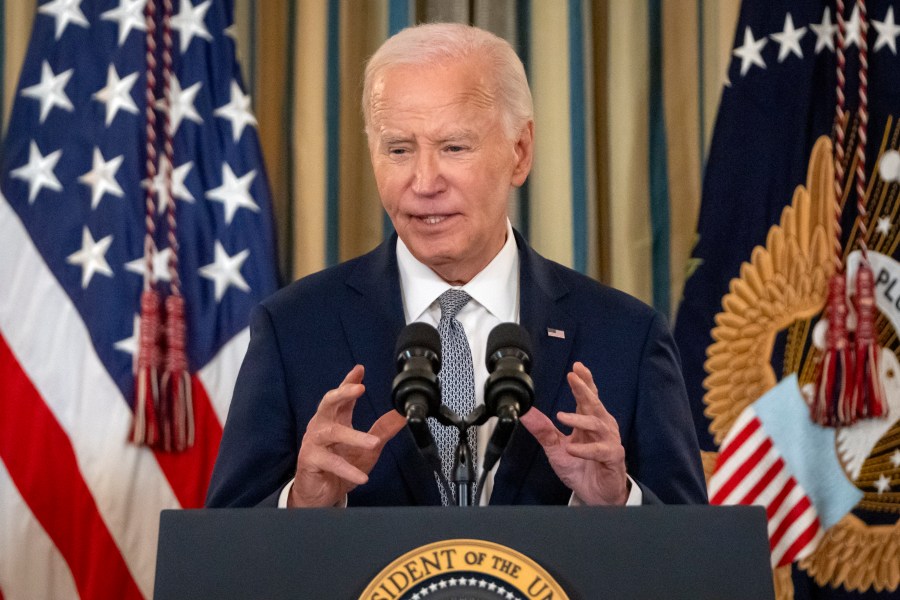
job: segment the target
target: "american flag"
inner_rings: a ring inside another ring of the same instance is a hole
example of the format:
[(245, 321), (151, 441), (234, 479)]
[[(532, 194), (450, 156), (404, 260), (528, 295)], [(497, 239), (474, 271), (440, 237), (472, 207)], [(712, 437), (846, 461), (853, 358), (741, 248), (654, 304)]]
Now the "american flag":
[(802, 559), (814, 551), (825, 530), (834, 525), (860, 501), (863, 495), (846, 477), (835, 451), (835, 432), (809, 420), (809, 409), (801, 394), (796, 375), (791, 374), (741, 413), (722, 443), (715, 471), (709, 482), (709, 503), (720, 505), (757, 505), (766, 507), (772, 566), (777, 567)]
[[(174, 135), (170, 198), (159, 174), (154, 181), (146, 176), (147, 0), (50, 0), (39, 5), (0, 162), (0, 598), (148, 598), (152, 597), (159, 512), (163, 509), (202, 506), (238, 368), (248, 341), (247, 319), (251, 307), (277, 287), (271, 207), (256, 129), (235, 57), (231, 4), (223, 0), (181, 0), (170, 4), (172, 72), (168, 113)], [(176, 201), (179, 272), (187, 308), (188, 352), (196, 427), (196, 443), (188, 452), (167, 454), (129, 444), (144, 267), (145, 187), (156, 190), (159, 251), (153, 273), (167, 287), (165, 206)], [(158, 16), (166, 10), (164, 1), (151, 0)], [(164, 122), (164, 103), (151, 110)]]

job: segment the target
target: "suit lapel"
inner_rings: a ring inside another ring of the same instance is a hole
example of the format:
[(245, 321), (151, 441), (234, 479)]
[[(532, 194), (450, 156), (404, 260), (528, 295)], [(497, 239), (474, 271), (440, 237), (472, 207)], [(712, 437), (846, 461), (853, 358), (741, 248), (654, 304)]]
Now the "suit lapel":
[[(535, 407), (552, 418), (556, 411), (561, 385), (566, 385), (565, 378), (574, 338), (577, 333), (575, 319), (560, 307), (560, 301), (569, 291), (550, 267), (550, 263), (529, 248), (516, 232), (520, 261), (520, 323), (528, 332), (531, 338), (533, 350), (531, 373), (535, 388)], [(500, 462), (491, 499), (491, 504), (511, 504), (518, 495), (535, 460), (539, 455), (540, 447), (531, 435), (520, 427), (511, 440)], [(548, 330), (556, 332), (551, 336)]]
[[(356, 363), (364, 365), (366, 369), (365, 378), (366, 392), (357, 407), (357, 411), (366, 410), (370, 412), (370, 422), (393, 408), (391, 396), (393, 378), (397, 374), (393, 355), (398, 334), (405, 324), (395, 248), (396, 240), (395, 234), (371, 253), (360, 258), (347, 280), (350, 300), (340, 307), (342, 324)], [(407, 430), (402, 430), (384, 450), (391, 453), (417, 503), (421, 505), (440, 503), (434, 477)]]

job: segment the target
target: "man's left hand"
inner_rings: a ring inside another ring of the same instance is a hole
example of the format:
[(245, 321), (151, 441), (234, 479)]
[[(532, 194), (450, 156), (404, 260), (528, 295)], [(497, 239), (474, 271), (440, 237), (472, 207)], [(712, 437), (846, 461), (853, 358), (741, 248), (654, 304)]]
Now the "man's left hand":
[(586, 505), (624, 505), (628, 496), (628, 481), (625, 465), (625, 452), (622, 446), (617, 422), (602, 405), (590, 370), (580, 362), (576, 362), (567, 379), (576, 401), (576, 413), (559, 412), (556, 417), (563, 424), (572, 428), (572, 434), (564, 435), (545, 414), (533, 408), (520, 417), (520, 421), (543, 447), (551, 466), (559, 478)]

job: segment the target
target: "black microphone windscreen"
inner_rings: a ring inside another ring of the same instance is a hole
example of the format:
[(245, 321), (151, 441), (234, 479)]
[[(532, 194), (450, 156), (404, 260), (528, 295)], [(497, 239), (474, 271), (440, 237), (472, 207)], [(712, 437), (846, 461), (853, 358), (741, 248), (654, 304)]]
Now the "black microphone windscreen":
[(440, 337), (437, 329), (427, 323), (415, 322), (404, 327), (401, 331), (397, 339), (395, 356), (399, 356), (403, 353), (414, 348), (421, 348), (429, 350), (438, 356), (441, 354), (441, 346)]
[(488, 337), (486, 348), (486, 361), (488, 370), (492, 371), (494, 354), (500, 350), (506, 348), (512, 348), (521, 351), (530, 359), (532, 351), (530, 337), (526, 329), (517, 323), (508, 322), (502, 323), (493, 328)]

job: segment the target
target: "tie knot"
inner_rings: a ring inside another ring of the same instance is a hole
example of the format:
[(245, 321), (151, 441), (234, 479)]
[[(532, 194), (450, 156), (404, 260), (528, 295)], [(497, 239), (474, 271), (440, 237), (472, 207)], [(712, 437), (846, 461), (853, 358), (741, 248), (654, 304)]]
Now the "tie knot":
[(471, 298), (466, 292), (460, 289), (450, 289), (441, 294), (438, 300), (441, 308), (441, 318), (454, 318), (463, 307), (468, 303)]

